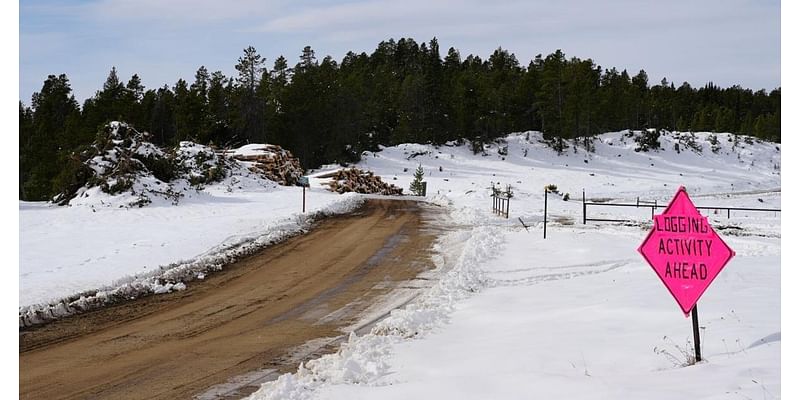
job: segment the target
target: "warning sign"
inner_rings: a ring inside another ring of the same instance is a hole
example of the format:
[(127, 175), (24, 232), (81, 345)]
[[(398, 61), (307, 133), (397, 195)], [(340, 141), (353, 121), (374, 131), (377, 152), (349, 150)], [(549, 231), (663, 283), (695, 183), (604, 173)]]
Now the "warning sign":
[(663, 214), (654, 216), (653, 227), (638, 250), (654, 270), (678, 303), (685, 315), (689, 314), (701, 296), (735, 253), (717, 234), (709, 224), (706, 217), (700, 214), (690, 199), (684, 187), (681, 186)]

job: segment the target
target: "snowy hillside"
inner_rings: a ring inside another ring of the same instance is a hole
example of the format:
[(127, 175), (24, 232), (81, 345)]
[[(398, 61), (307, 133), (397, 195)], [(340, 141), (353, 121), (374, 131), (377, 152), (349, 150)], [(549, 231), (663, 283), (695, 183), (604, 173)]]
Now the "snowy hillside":
[(483, 154), (474, 155), (467, 144), (459, 146), (454, 144), (439, 146), (404, 144), (375, 153), (366, 153), (360, 166), (371, 169), (389, 181), (396, 177), (398, 186), (408, 187), (414, 169), (420, 163), (426, 172), (429, 194), (442, 194), (452, 198), (473, 197), (488, 193), (487, 187), (493, 182), (517, 188), (521, 196), (538, 195), (546, 184), (556, 184), (560, 192), (569, 193), (574, 200), (585, 188), (587, 196), (619, 199), (641, 197), (669, 199), (679, 185), (685, 186), (690, 193), (733, 192), (780, 188), (781, 145), (728, 134), (695, 133), (665, 134), (660, 137), (662, 151), (636, 151), (635, 133), (622, 132), (599, 135), (594, 143), (595, 151), (590, 153), (580, 146), (571, 146), (560, 156), (543, 142), (539, 132), (518, 133), (510, 135), (503, 141), (485, 146)]
[[(659, 150), (641, 151), (641, 133), (618, 132), (601, 135), (593, 142), (594, 152), (570, 145), (561, 156), (543, 143), (540, 132), (515, 133), (474, 155), (468, 144), (429, 145), (405, 144), (366, 154), (356, 167), (373, 172), (387, 182), (408, 189), (417, 165), (424, 167), (428, 201), (448, 208), (449, 220), (441, 222), (448, 231), (435, 246), (438, 280), (414, 302), (393, 313), (366, 335), (351, 335), (338, 353), (321, 357), (263, 387), (253, 399), (461, 398), (776, 398), (780, 396), (780, 269), (781, 213), (703, 211), (737, 255), (719, 275), (699, 303), (704, 361), (691, 367), (691, 324), (636, 249), (645, 237), (650, 208), (591, 207), (592, 216), (631, 219), (630, 224), (582, 223), (582, 191), (590, 200), (623, 202), (654, 201), (664, 205), (682, 184), (697, 206), (781, 208), (781, 145), (728, 134), (661, 134)], [(174, 206), (158, 203), (144, 208), (64, 207), (20, 202), (20, 308), (30, 318), (37, 318), (36, 312), (67, 313), (90, 300), (73, 298), (56, 308), (42, 305), (87, 290), (97, 296), (120, 295), (144, 287), (151, 292), (177, 290), (235, 255), (305, 229), (309, 220), (300, 214), (300, 187), (243, 185), (231, 191), (225, 181), (206, 185)], [(363, 197), (326, 191), (332, 167), (312, 172), (307, 205), (316, 217), (353, 209)], [(512, 187), (509, 219), (491, 213), (491, 186)], [(548, 238), (542, 239), (545, 185), (556, 185), (559, 194), (548, 194)]]

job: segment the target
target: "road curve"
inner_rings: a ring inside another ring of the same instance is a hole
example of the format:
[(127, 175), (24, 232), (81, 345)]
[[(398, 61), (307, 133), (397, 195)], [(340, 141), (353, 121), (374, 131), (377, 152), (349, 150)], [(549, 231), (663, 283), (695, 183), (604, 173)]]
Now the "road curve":
[(341, 335), (341, 328), (353, 323), (362, 311), (394, 288), (432, 266), (429, 251), (436, 234), (424, 220), (431, 208), (412, 201), (386, 200), (369, 200), (363, 208), (352, 214), (324, 220), (308, 233), (271, 247), (229, 266), (201, 282), (193, 282), (186, 291), (145, 298), (67, 319), (20, 333), (20, 399), (177, 399), (194, 397), (211, 387), (252, 371), (268, 369), (283, 371), (294, 369), (297, 361), (288, 362), (290, 350), (310, 340)]

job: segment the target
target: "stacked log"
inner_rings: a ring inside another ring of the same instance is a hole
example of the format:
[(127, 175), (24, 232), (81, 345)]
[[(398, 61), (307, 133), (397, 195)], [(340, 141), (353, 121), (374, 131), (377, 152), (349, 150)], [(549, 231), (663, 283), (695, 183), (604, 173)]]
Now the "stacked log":
[(277, 145), (267, 144), (253, 150), (259, 152), (256, 154), (234, 154), (233, 158), (240, 161), (250, 162), (254, 164), (250, 168), (253, 172), (262, 174), (267, 178), (281, 185), (288, 186), (295, 185), (302, 176), (304, 171), (298, 159), (292, 155), (289, 151), (284, 149)]
[(351, 192), (366, 194), (402, 195), (403, 189), (388, 183), (383, 182), (380, 177), (375, 175), (370, 171), (365, 171), (355, 168), (338, 170), (332, 177), (331, 181), (327, 183), (329, 190), (340, 193)]

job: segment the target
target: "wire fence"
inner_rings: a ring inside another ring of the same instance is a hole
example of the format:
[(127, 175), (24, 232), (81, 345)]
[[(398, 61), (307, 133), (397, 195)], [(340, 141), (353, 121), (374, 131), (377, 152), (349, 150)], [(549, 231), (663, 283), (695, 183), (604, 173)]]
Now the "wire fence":
[[(650, 208), (651, 218), (655, 215), (656, 208), (666, 208), (668, 204), (658, 204), (658, 200), (642, 200), (638, 197), (635, 203), (619, 203), (597, 202), (586, 201), (585, 190), (582, 197), (583, 223), (592, 222), (629, 222), (633, 221), (632, 219), (596, 218), (589, 217), (589, 207), (622, 207), (645, 208)], [(733, 211), (760, 212), (772, 212), (776, 214), (781, 212), (782, 209), (768, 208), (733, 207), (717, 206), (698, 206), (697, 209), (711, 211), (715, 214), (726, 213), (729, 220)]]

